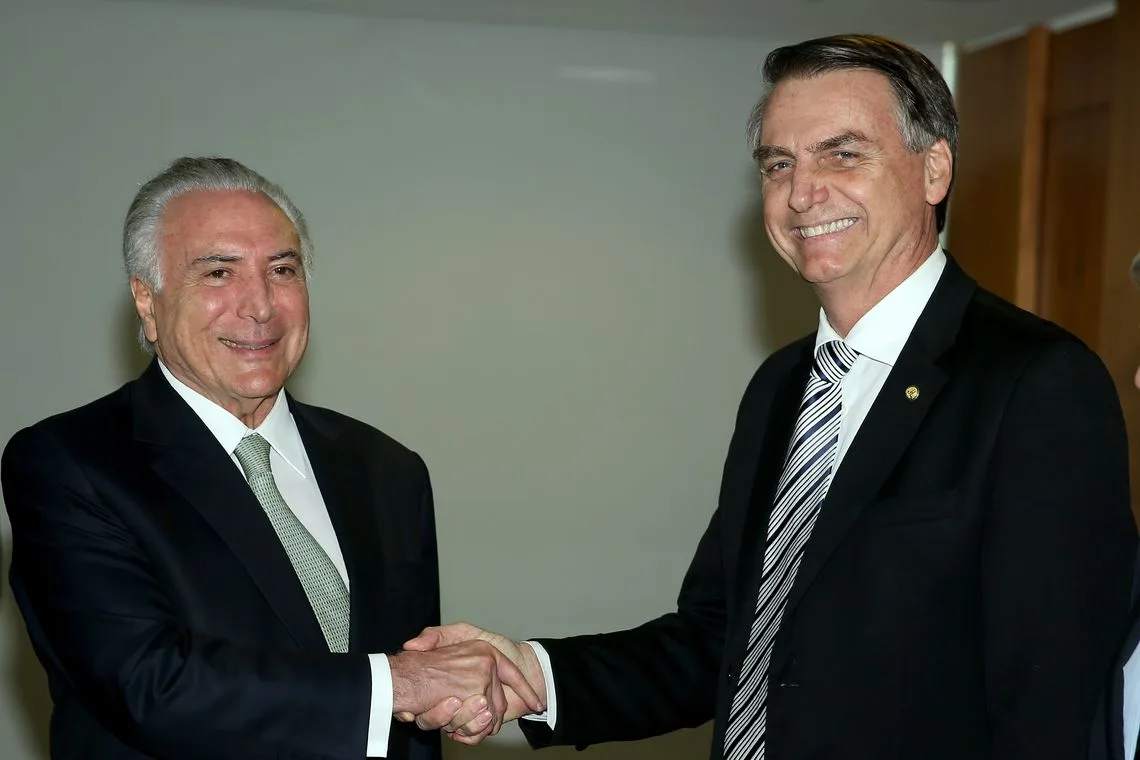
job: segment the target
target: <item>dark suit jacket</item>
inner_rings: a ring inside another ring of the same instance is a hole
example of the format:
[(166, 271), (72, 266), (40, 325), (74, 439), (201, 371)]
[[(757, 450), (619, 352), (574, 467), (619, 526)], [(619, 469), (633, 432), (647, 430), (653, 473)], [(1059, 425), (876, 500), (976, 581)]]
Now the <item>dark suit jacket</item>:
[[(1115, 388), (1099, 360), (1072, 336), (984, 292), (951, 261), (834, 478), (789, 597), (774, 647), (769, 677), (767, 760), (1039, 760), (1083, 758), (1101, 680), (1126, 617), (1136, 536), (1130, 512), (1126, 434)], [(812, 357), (812, 336), (776, 352), (758, 369), (743, 398), (724, 470), (719, 503), (686, 575), (675, 612), (629, 631), (544, 641), (552, 661), (558, 710), (556, 730), (523, 721), (531, 744), (583, 744), (645, 737), (715, 720), (711, 757), (722, 758), (725, 721), (755, 610), (768, 515)]]
[[(371, 427), (331, 411), (288, 400), (340, 542), (349, 574), (352, 612), (349, 654), (330, 654), (302, 588), (270, 523), (233, 461), (152, 363), (139, 379), (86, 406), (48, 419), (16, 434), (4, 451), (0, 476), (13, 531), (11, 586), (38, 656), (47, 671), (54, 707), (51, 723), (52, 757), (70, 760), (317, 758), (361, 760), (364, 756), (372, 682), (366, 654), (396, 651), (404, 640), (439, 620), (438, 570), (432, 495), (427, 471), (420, 457)], [(388, 758), (430, 760), (439, 757), (439, 738), (394, 722)]]
[(1137, 598), (1140, 591), (1140, 556), (1138, 554), (1133, 581), (1133, 609), (1129, 626), (1123, 638), (1123, 644), (1117, 651), (1110, 669), (1106, 674), (1104, 689), (1094, 722), (1090, 742), (1089, 760), (1134, 760), (1130, 757), (1125, 759), (1123, 740), (1123, 720), (1124, 668), (1133, 653), (1140, 645), (1140, 605)]

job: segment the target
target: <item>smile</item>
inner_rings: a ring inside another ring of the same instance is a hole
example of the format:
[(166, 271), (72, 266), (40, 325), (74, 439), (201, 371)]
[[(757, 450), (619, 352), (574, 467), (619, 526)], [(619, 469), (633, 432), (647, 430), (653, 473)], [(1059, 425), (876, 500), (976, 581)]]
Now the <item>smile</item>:
[(228, 347), (243, 350), (261, 350), (269, 347), (275, 344), (276, 340), (263, 343), (247, 343), (237, 342), (225, 339), (220, 339), (221, 342)]
[(850, 227), (856, 223), (856, 219), (852, 218), (846, 218), (814, 226), (802, 227), (795, 228), (802, 239), (807, 239), (826, 234), (836, 233), (844, 230)]

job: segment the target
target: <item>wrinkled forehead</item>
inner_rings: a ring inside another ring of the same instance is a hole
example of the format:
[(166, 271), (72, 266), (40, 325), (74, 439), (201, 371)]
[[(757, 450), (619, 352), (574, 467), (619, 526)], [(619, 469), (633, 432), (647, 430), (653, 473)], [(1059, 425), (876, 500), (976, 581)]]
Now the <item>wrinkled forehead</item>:
[(293, 223), (286, 214), (272, 199), (260, 192), (243, 190), (194, 190), (174, 197), (167, 203), (160, 221), (160, 237), (186, 241), (201, 241), (229, 237), (256, 240), (262, 240), (271, 238), (297, 240), (299, 236)]
[(900, 134), (897, 101), (888, 79), (878, 72), (862, 69), (845, 69), (809, 76), (788, 78), (776, 84), (766, 98), (757, 143), (791, 150), (811, 144), (837, 134), (857, 133), (872, 137)]
[(234, 261), (257, 261), (284, 252), (293, 252), (299, 259), (302, 254), (301, 240), (294, 224), (272, 199), (260, 192), (241, 190), (196, 190), (174, 197), (167, 203), (160, 218), (155, 238), (158, 267), (163, 278), (217, 256)]

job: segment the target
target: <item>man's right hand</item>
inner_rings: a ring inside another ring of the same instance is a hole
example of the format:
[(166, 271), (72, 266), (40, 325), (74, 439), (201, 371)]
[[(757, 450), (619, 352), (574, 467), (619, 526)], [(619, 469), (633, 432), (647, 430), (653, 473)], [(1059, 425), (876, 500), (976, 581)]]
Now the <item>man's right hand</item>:
[(418, 726), (428, 730), (442, 727), (454, 720), (462, 720), (465, 735), (479, 735), (479, 740), (498, 731), (504, 719), (513, 720), (521, 710), (535, 712), (544, 709), (543, 702), (513, 659), (491, 644), (473, 637), (461, 640), (458, 636), (428, 636), (429, 632), (445, 630), (430, 627), (410, 642), (413, 646), (388, 658), (392, 674), (394, 712), (401, 721), (414, 715)]
[[(527, 683), (523, 692), (503, 679), (506, 702), (506, 713), (499, 713), (503, 722), (509, 722), (523, 715), (543, 711), (546, 700), (545, 680), (537, 657), (530, 646), (466, 623), (456, 623), (443, 626), (426, 628), (420, 635), (404, 644), (405, 650), (412, 652), (431, 652), (475, 641), (486, 642), (504, 655), (518, 670)], [(480, 711), (478, 697), (470, 697), (457, 707), (454, 701), (442, 701), (421, 712), (398, 712), (397, 718), (406, 721), (414, 720), (423, 729), (441, 729), (457, 742), (472, 745), (497, 732), (501, 722), (487, 722), (485, 713)], [(527, 690), (536, 696), (538, 706), (527, 697)]]

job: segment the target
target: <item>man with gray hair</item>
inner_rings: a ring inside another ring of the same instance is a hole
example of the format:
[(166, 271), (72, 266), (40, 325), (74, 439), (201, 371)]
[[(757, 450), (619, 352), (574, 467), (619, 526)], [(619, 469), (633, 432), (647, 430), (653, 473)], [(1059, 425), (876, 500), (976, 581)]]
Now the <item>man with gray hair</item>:
[[(522, 727), (535, 746), (638, 739), (713, 720), (713, 760), (1078, 760), (1085, 755), (1100, 682), (1125, 622), (1136, 534), (1130, 513), (1126, 432), (1113, 384), (1099, 359), (1073, 336), (981, 290), (939, 245), (957, 152), (957, 123), (951, 94), (935, 66), (916, 50), (880, 37), (847, 34), (778, 48), (763, 68), (769, 89), (753, 113), (748, 132), (762, 179), (764, 219), (773, 248), (810, 286), (821, 305), (818, 331), (776, 352), (761, 365), (744, 394), (724, 469), (719, 502), (682, 585), (676, 611), (631, 630), (520, 644), (465, 624), (430, 629), (406, 646), (420, 650), (474, 638), (489, 639), (520, 664), (549, 709)], [(438, 708), (416, 717), (421, 726), (442, 725), (464, 743), (479, 741), (483, 732)]]
[(495, 731), (505, 708), (504, 683), (522, 692), (535, 710), (542, 707), (516, 667), (488, 644), (385, 656), (416, 631), (439, 620), (439, 590), (433, 501), (427, 469), (419, 456), (365, 423), (296, 400), (283, 389), (307, 348), (312, 245), (303, 215), (280, 188), (233, 159), (184, 157), (140, 188), (125, 219), (123, 251), (143, 344), (155, 357), (142, 376), (107, 396), (18, 432), (5, 448), (0, 476), (14, 536), (10, 582), (52, 692), (51, 754), (61, 760), (173, 760), (291, 758), (438, 760), (439, 738), (391, 720), (393, 712), (467, 701), (468, 717)]

